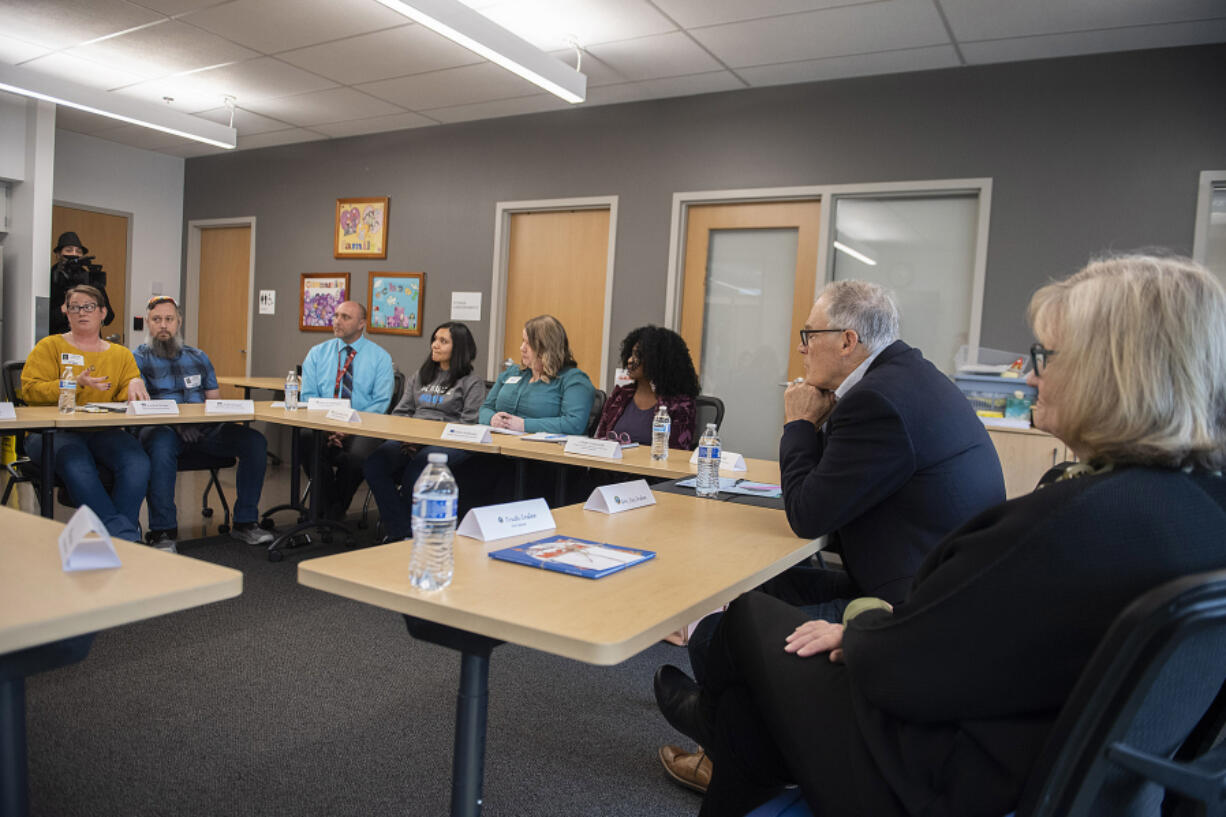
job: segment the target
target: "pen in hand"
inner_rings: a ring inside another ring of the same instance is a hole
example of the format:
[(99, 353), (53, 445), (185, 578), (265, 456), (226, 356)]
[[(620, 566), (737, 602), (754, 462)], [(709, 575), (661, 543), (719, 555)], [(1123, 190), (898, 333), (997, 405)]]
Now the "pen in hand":
[(787, 388), (793, 385), (797, 385), (801, 384), (805, 382), (803, 377), (797, 377), (795, 379), (777, 384), (781, 387)]

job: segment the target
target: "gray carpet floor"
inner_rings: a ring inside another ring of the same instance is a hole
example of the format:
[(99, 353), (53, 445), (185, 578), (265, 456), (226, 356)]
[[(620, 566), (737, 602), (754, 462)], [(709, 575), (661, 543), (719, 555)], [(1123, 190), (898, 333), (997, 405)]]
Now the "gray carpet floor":
[[(245, 591), (239, 598), (99, 633), (88, 659), (76, 665), (33, 676), (27, 684), (31, 813), (35, 815), (442, 815), (448, 812), (458, 653), (409, 638), (401, 616), (300, 586), (295, 579), (298, 556), (273, 565), (255, 548), (217, 537), (180, 544), (182, 554), (243, 570)], [(484, 815), (683, 815), (696, 813), (700, 799), (666, 779), (655, 756), (659, 744), (685, 742), (657, 713), (651, 690), (651, 675), (661, 662), (689, 667), (683, 649), (661, 644), (616, 667), (595, 667), (507, 644), (492, 653)], [(326, 555), (339, 547), (314, 548), (309, 556)]]

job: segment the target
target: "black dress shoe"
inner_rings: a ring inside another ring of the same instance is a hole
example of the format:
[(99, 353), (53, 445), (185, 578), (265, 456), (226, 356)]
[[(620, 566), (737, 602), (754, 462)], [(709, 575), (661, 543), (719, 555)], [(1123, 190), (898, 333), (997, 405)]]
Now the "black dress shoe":
[(655, 674), (653, 685), (658, 706), (669, 724), (680, 732), (704, 745), (710, 745), (709, 732), (713, 723), (713, 716), (702, 703), (700, 686), (680, 669), (672, 665), (662, 665)]

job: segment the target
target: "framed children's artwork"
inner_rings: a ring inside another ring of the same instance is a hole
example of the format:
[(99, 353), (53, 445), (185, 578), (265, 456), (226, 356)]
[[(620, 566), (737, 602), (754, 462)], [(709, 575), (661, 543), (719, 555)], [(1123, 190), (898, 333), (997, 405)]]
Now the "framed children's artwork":
[(368, 291), (369, 317), (367, 326), (368, 332), (416, 336), (422, 336), (422, 308), (424, 296), (424, 272), (400, 272), (384, 273), (370, 272), (368, 279)]
[(299, 323), (302, 331), (332, 332), (332, 320), (337, 307), (343, 302), (350, 299), (350, 273), (303, 273), (301, 279)]
[(347, 198), (337, 199), (334, 238), (334, 258), (385, 259), (387, 255), (387, 244), (389, 197), (372, 198)]

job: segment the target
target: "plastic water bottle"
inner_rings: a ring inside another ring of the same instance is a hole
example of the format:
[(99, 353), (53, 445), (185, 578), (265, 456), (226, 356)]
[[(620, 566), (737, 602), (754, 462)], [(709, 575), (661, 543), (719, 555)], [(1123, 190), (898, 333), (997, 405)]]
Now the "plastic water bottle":
[(719, 470), (721, 454), (721, 446), (714, 423), (708, 423), (699, 443), (696, 485), (696, 493), (698, 497), (707, 498), (717, 498), (719, 494)]
[(651, 459), (655, 461), (662, 461), (667, 459), (669, 451), (668, 445), (670, 437), (671, 421), (666, 406), (661, 402), (653, 419), (652, 428)]
[(412, 525), (414, 543), (409, 569), (411, 584), (421, 590), (432, 591), (446, 588), (452, 580), (454, 565), (453, 544), (457, 520), (458, 486), (447, 466), (447, 455), (443, 453), (431, 453), (428, 457), (429, 464), (413, 486)]
[(295, 370), (291, 369), (288, 373), (285, 382), (285, 407), (289, 410), (297, 410), (299, 407), (300, 381)]
[(72, 366), (68, 365), (63, 368), (59, 382), (58, 413), (69, 414), (75, 412), (76, 404), (76, 393), (77, 385)]

